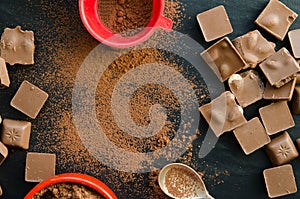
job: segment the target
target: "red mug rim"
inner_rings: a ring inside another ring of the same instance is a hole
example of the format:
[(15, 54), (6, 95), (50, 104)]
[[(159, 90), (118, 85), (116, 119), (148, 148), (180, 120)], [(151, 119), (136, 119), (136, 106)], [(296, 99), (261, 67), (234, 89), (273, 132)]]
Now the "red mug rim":
[(99, 180), (91, 176), (85, 174), (75, 173), (67, 173), (63, 174), (60, 174), (52, 177), (38, 184), (32, 189), (28, 192), (24, 199), (32, 199), (34, 195), (43, 189), (51, 185), (61, 183), (74, 183), (84, 185), (94, 190), (102, 196), (106, 198), (107, 199), (117, 199), (117, 197), (111, 189), (105, 184)]

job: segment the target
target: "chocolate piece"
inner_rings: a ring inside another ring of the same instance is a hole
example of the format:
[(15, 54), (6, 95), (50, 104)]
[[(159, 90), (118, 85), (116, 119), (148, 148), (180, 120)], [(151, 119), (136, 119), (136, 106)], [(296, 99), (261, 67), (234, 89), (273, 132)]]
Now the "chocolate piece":
[(228, 34), (233, 32), (233, 30), (229, 19), (225, 9), (224, 6), (221, 5), (201, 13), (197, 15), (197, 19), (200, 27), (205, 39), (205, 41), (209, 42), (216, 39), (220, 38)]
[(263, 172), (265, 182), (269, 198), (273, 198), (288, 195), (297, 192), (297, 188), (293, 170), (292, 165), (288, 164), (286, 165), (280, 166), (272, 168), (266, 169)]
[(0, 196), (4, 195), (3, 194), (2, 187), (0, 185)]
[(3, 119), (3, 124), (1, 136), (1, 140), (5, 145), (15, 147), (19, 147), (24, 149), (28, 149), (29, 147), (29, 142), (31, 130), (31, 124), (30, 122), (7, 119)]
[(287, 129), (295, 126), (295, 124), (286, 101), (282, 101), (274, 103), (273, 103), (264, 107), (260, 108), (259, 111), (262, 121), (265, 127), (268, 134), (272, 135), (285, 130)]
[(34, 52), (35, 48), (34, 43), (34, 33), (31, 31), (23, 31), (20, 26), (17, 26), (15, 29), (5, 28), (3, 33), (1, 37), (1, 57), (5, 59), (5, 61), (11, 65), (17, 64), (21, 64), (26, 65), (34, 64)]
[(296, 143), (299, 150), (300, 150), (300, 138), (298, 138), (297, 140), (296, 138)]
[(230, 92), (226, 91), (218, 97), (209, 103), (202, 106), (199, 109), (201, 113), (212, 129), (216, 135), (218, 137), (224, 133), (225, 132), (230, 131), (238, 127), (247, 122), (243, 115), (243, 109), (239, 106), (236, 104), (234, 95)]
[(300, 84), (300, 74), (299, 71), (296, 75), (296, 84)]
[(217, 42), (209, 48), (203, 52), (201, 54), (202, 57), (211, 68), (217, 76), (222, 82), (226, 81), (231, 75), (237, 72), (242, 69), (247, 65), (229, 39), (226, 37)]
[(17, 92), (13, 98), (11, 102), (11, 106), (12, 106), (23, 113), (30, 117), (34, 119), (38, 114), (46, 101), (48, 97), (48, 94), (36, 86), (27, 81), (23, 81), (23, 82)]
[(236, 48), (239, 52), (240, 54), (246, 62), (248, 67), (255, 68), (257, 64), (264, 60), (271, 55), (275, 53), (275, 44), (266, 40), (261, 34), (258, 30), (254, 30), (233, 40), (233, 43)]
[(290, 101), (292, 99), (293, 93), (296, 83), (296, 77), (295, 79), (291, 81), (279, 88), (274, 87), (267, 83), (266, 86), (264, 93), (263, 98), (267, 100), (286, 100)]
[(239, 74), (234, 74), (229, 78), (228, 82), (231, 92), (233, 93), (237, 100), (240, 106), (245, 107), (258, 101), (262, 99), (264, 90), (264, 85), (257, 72), (252, 70), (250, 70)]
[(2, 58), (0, 58), (0, 88), (5, 87), (9, 87), (10, 83), (10, 78), (9, 80), (8, 72), (6, 66), (5, 60)]
[(235, 136), (243, 150), (246, 155), (248, 155), (253, 152), (267, 144), (270, 143), (271, 139), (270, 138), (267, 134), (265, 129), (258, 118), (256, 117), (251, 120), (245, 124), (233, 130), (233, 132)]
[(8, 155), (8, 150), (6, 146), (1, 142), (0, 143), (0, 166), (2, 164), (7, 157)]
[(274, 166), (277, 166), (285, 164), (291, 161), (299, 156), (298, 152), (292, 140), (287, 132), (284, 132), (283, 134), (273, 139), (272, 140), (265, 148), (268, 156)]
[(282, 41), (287, 33), (289, 28), (293, 22), (294, 22), (298, 15), (293, 11), (281, 2), (277, 0), (270, 0), (267, 6), (266, 7), (258, 17), (255, 22), (258, 25), (270, 33), (278, 39)]
[(299, 42), (300, 38), (300, 29), (295, 29), (297, 30), (293, 30), (288, 33), (290, 43), (292, 48), (293, 54), (295, 58), (300, 58), (300, 46)]
[(295, 116), (296, 115), (300, 114), (300, 86), (296, 86), (294, 90), (292, 101), (292, 112)]
[(26, 161), (25, 180), (25, 181), (30, 182), (40, 182), (49, 178), (55, 175), (55, 170), (56, 154), (40, 153), (28, 152), (30, 153), (27, 153)]
[(291, 56), (287, 49), (283, 47), (279, 51), (272, 55), (259, 65), (261, 69), (262, 70), (271, 86), (280, 87), (282, 86), (296, 77), (296, 73), (300, 71), (299, 65), (295, 59)]

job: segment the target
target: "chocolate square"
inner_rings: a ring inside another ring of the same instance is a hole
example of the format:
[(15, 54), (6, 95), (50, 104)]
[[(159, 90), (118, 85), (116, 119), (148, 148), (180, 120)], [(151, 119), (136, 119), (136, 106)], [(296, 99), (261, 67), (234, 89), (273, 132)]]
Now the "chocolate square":
[(289, 28), (293, 22), (294, 22), (298, 15), (284, 4), (281, 2), (277, 0), (270, 0), (268, 4), (256, 20), (255, 23), (270, 33), (278, 39), (282, 41), (287, 33)]
[(267, 83), (266, 86), (264, 93), (263, 98), (267, 100), (286, 100), (290, 101), (292, 99), (293, 93), (296, 83), (296, 78), (279, 88), (274, 87)]
[(259, 111), (262, 121), (265, 127), (268, 134), (272, 135), (290, 128), (295, 126), (295, 124), (286, 101), (281, 101), (279, 102), (273, 103), (264, 107), (260, 108)]
[(1, 37), (1, 57), (5, 59), (5, 61), (11, 65), (17, 64), (21, 64), (26, 65), (34, 64), (34, 52), (35, 48), (34, 41), (34, 33), (31, 31), (23, 31), (20, 26), (17, 26), (13, 29), (9, 28), (5, 28), (3, 33)]
[(232, 130), (238, 127), (247, 122), (243, 114), (243, 109), (239, 106), (236, 104), (234, 95), (230, 92), (226, 91), (218, 97), (209, 103), (202, 106), (199, 109), (201, 113), (210, 126), (211, 129), (213, 130), (217, 137), (218, 137), (224, 133)]
[(9, 87), (10, 83), (10, 81), (8, 73), (6, 66), (5, 60), (2, 58), (0, 58), (0, 88), (7, 87)]
[(231, 92), (233, 93), (237, 100), (240, 106), (244, 108), (262, 99), (264, 90), (264, 85), (257, 72), (253, 70), (249, 70), (240, 74), (234, 74), (229, 78), (228, 82)]
[(264, 60), (271, 55), (275, 53), (275, 44), (266, 40), (261, 34), (258, 30), (254, 30), (233, 40), (233, 43), (236, 48), (240, 54), (246, 62), (248, 67), (255, 68), (257, 64)]
[(28, 149), (29, 147), (29, 142), (31, 130), (31, 123), (26, 121), (21, 121), (9, 119), (3, 119), (3, 124), (1, 136), (1, 140), (5, 145), (15, 147), (19, 147), (24, 149)]
[(7, 157), (8, 155), (8, 150), (6, 146), (1, 142), (0, 143), (0, 166), (2, 164)]
[(266, 152), (273, 165), (277, 166), (282, 165), (288, 163), (299, 156), (298, 152), (292, 140), (287, 132), (284, 132), (283, 134), (273, 139), (272, 140), (265, 148), (266, 150)]
[(35, 119), (38, 114), (46, 101), (48, 97), (48, 94), (36, 86), (27, 81), (23, 81), (23, 82), (17, 92), (13, 98), (11, 102), (11, 106), (15, 108), (30, 117), (34, 119)]
[(280, 166), (272, 168), (266, 169), (263, 172), (265, 182), (269, 198), (273, 198), (283, 196), (295, 193), (297, 192), (297, 187), (295, 179), (293, 170), (292, 165), (288, 164), (286, 165)]
[(270, 143), (271, 139), (270, 138), (267, 134), (265, 129), (258, 118), (257, 117), (252, 119), (245, 124), (233, 130), (233, 132), (235, 136), (243, 150), (246, 155), (248, 155), (253, 152), (267, 144)]
[(293, 30), (288, 33), (290, 44), (292, 48), (293, 54), (295, 58), (300, 58), (300, 42), (299, 44), (300, 38), (300, 29), (295, 29), (297, 30)]
[(30, 182), (40, 182), (45, 180), (55, 175), (55, 170), (56, 154), (40, 153), (28, 152), (30, 153), (27, 153), (26, 161), (25, 180), (25, 181)]
[(242, 58), (236, 49), (231, 42), (227, 37), (225, 37), (217, 42), (206, 50), (205, 51), (201, 53), (201, 55), (204, 60), (211, 68), (217, 76), (222, 82), (226, 81), (231, 75), (239, 71), (245, 67), (246, 65), (245, 61)]
[(300, 86), (296, 86), (294, 90), (292, 101), (292, 112), (295, 116), (296, 115), (300, 114)]
[(259, 65), (261, 69), (262, 70), (271, 86), (274, 86), (279, 88), (296, 77), (296, 73), (300, 71), (299, 65), (296, 60), (292, 57), (287, 49), (283, 47), (279, 51), (272, 55)]
[(197, 15), (197, 19), (201, 30), (204, 36), (205, 40), (205, 41), (209, 42), (216, 39), (220, 38), (228, 34), (233, 32), (233, 30), (228, 16), (224, 7), (224, 6), (221, 5), (201, 13)]

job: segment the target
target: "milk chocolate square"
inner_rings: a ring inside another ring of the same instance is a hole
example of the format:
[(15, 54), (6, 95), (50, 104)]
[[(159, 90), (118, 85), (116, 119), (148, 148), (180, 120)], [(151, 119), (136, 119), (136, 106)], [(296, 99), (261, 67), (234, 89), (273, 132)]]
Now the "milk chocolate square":
[(233, 32), (233, 30), (228, 16), (224, 7), (224, 6), (221, 5), (201, 13), (197, 15), (197, 20), (199, 24), (201, 30), (204, 36), (205, 40), (205, 41), (209, 42), (216, 39), (220, 38), (228, 34)]
[(1, 142), (0, 143), (0, 166), (2, 164), (7, 157), (8, 155), (8, 150), (6, 146)]
[(299, 43), (300, 39), (300, 29), (295, 29), (297, 30), (293, 30), (288, 33), (290, 43), (293, 53), (294, 57), (296, 58), (300, 58), (300, 41)]
[(26, 121), (21, 121), (9, 119), (4, 119), (3, 122), (1, 137), (1, 140), (5, 145), (15, 147), (19, 147), (24, 149), (28, 149), (29, 148), (29, 144), (31, 129), (31, 123)]
[(296, 86), (294, 90), (292, 101), (292, 113), (295, 115), (299, 115), (300, 113), (300, 86)]
[(259, 65), (261, 69), (262, 70), (271, 86), (280, 87), (282, 86), (296, 77), (296, 73), (300, 71), (299, 65), (295, 59), (291, 56), (287, 49), (283, 47), (279, 51), (272, 55)]
[(6, 66), (5, 60), (2, 58), (0, 58), (0, 88), (2, 88), (9, 87), (10, 83), (10, 81), (8, 73)]
[(218, 137), (224, 133), (232, 130), (238, 127), (247, 122), (243, 114), (243, 109), (239, 106), (236, 104), (234, 95), (230, 92), (226, 91), (218, 97), (209, 103), (202, 106), (199, 109), (201, 113), (210, 126), (211, 129), (213, 130), (217, 137)]
[(278, 39), (282, 41), (287, 33), (289, 28), (293, 22), (294, 22), (298, 15), (284, 4), (281, 2), (277, 0), (270, 0), (268, 4), (256, 20), (255, 23), (270, 33)]
[(297, 187), (295, 179), (293, 170), (292, 165), (288, 164), (286, 165), (280, 166), (272, 168), (266, 169), (263, 172), (265, 182), (269, 198), (273, 198), (283, 196), (295, 193), (297, 192)]
[(256, 117), (239, 127), (233, 130), (233, 132), (235, 136), (243, 150), (246, 155), (248, 155), (253, 152), (267, 144), (270, 143), (271, 139), (270, 138), (267, 134), (265, 129), (258, 118)]
[(274, 166), (277, 166), (282, 165), (288, 163), (299, 156), (298, 152), (292, 140), (287, 132), (284, 132), (283, 134), (273, 139), (272, 140), (265, 148), (267, 154), (270, 160)]
[(264, 90), (264, 85), (257, 72), (253, 70), (249, 70), (240, 74), (234, 74), (229, 78), (228, 82), (231, 92), (233, 93), (237, 100), (240, 106), (244, 108), (262, 99)]
[(258, 65), (257, 64), (261, 62), (271, 55), (275, 53), (275, 44), (266, 40), (261, 34), (258, 30), (254, 30), (233, 40), (233, 43), (236, 48), (240, 54), (246, 62), (248, 67), (254, 68)]
[(295, 126), (295, 124), (286, 101), (282, 101), (274, 103), (273, 103), (259, 109), (260, 116), (268, 134), (272, 135), (290, 128)]
[(242, 58), (230, 40), (226, 37), (217, 42), (213, 45), (203, 52), (201, 54), (202, 57), (205, 61), (211, 68), (217, 76), (222, 82), (226, 81), (231, 75), (239, 71), (245, 67), (246, 65), (245, 61)]
[(11, 102), (11, 106), (15, 108), (30, 117), (34, 119), (35, 119), (38, 114), (46, 101), (48, 97), (48, 94), (36, 86), (27, 81), (23, 81), (23, 82), (17, 92), (13, 98)]
[(40, 182), (45, 180), (55, 175), (55, 170), (56, 154), (40, 153), (28, 152), (30, 153), (27, 153), (26, 161), (25, 180), (25, 181), (30, 182)]
[(1, 37), (1, 57), (5, 59), (5, 61), (11, 65), (17, 64), (21, 64), (26, 65), (34, 64), (34, 52), (35, 48), (34, 41), (34, 35), (33, 31), (23, 31), (20, 26), (18, 26), (13, 29), (9, 28), (5, 28), (3, 33)]
[(264, 99), (269, 100), (286, 100), (290, 101), (292, 98), (294, 90), (296, 83), (296, 78), (279, 88), (274, 87), (272, 86), (267, 82), (263, 97)]

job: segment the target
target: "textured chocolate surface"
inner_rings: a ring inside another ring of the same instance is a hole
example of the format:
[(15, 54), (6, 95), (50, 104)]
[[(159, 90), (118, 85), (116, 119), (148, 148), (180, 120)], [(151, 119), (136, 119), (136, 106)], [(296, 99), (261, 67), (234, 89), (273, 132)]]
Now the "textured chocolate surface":
[(290, 101), (292, 98), (294, 90), (296, 83), (296, 78), (279, 88), (272, 86), (267, 82), (265, 90), (263, 96), (264, 99), (271, 100), (286, 100)]
[(0, 166), (2, 164), (7, 157), (8, 155), (8, 150), (6, 146), (1, 142), (0, 143)]
[(8, 73), (6, 66), (5, 60), (4, 59), (0, 57), (0, 88), (5, 87), (9, 87), (10, 83), (10, 81)]
[(300, 58), (300, 41), (299, 43), (300, 39), (300, 29), (296, 29), (291, 31), (288, 33), (290, 43), (293, 53), (294, 57), (296, 58)]

